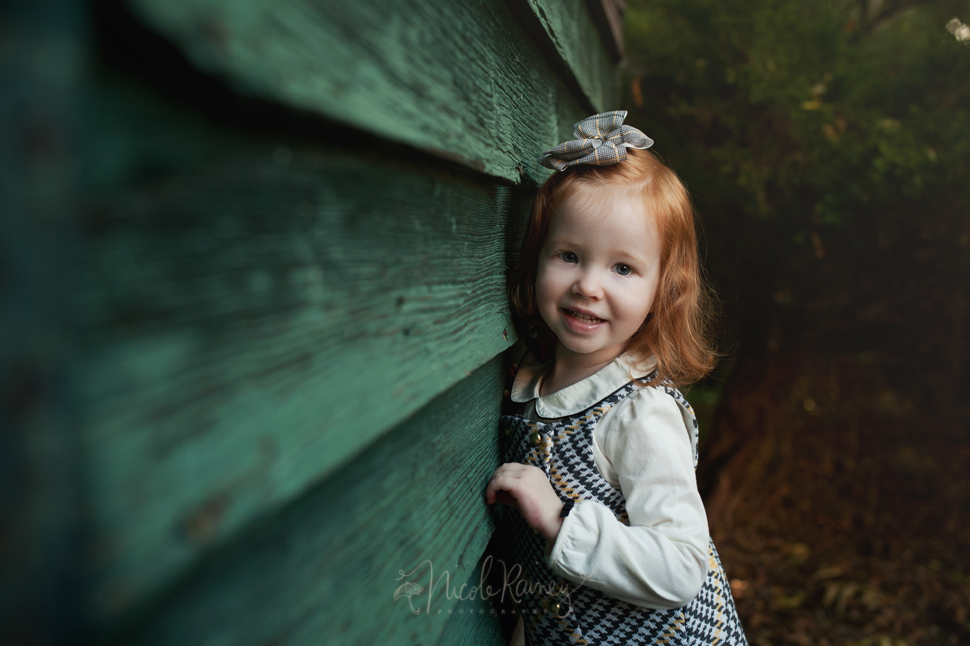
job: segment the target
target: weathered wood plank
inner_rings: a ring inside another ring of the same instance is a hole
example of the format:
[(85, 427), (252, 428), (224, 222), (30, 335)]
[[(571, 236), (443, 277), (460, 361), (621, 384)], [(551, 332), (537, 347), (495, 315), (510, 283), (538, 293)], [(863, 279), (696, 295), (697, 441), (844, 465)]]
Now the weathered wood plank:
[[(471, 599), (459, 602), (456, 609), (452, 608), (440, 637), (433, 643), (439, 646), (506, 646), (509, 642), (502, 634), (500, 622), (491, 603), (478, 596)], [(480, 561), (467, 584), (468, 588), (479, 585), (479, 569), (484, 566)]]
[(103, 618), (124, 611), (149, 593), (173, 582), (209, 548), (294, 497), (513, 342), (504, 284), (505, 267), (530, 196), (505, 185), (476, 183), (468, 172), (453, 172), (448, 166), (398, 162), (360, 148), (281, 147), (279, 140), (245, 136), (178, 113), (140, 87), (126, 94), (95, 86), (90, 113), (100, 116), (89, 128), (92, 145), (111, 152), (112, 163), (89, 169), (98, 191), (87, 200), (81, 272), (71, 288), (79, 294), (75, 317), (84, 351), (73, 368), (74, 395), (84, 410), (81, 462), (86, 510), (94, 549), (89, 561), (92, 614)]
[[(466, 584), (466, 590), (476, 587), (484, 590), (484, 594), (478, 593), (448, 609), (449, 617), (443, 631), (436, 642), (436, 646), (504, 646), (508, 644), (518, 618), (511, 606), (511, 597), (506, 586), (515, 586), (515, 573), (508, 576), (499, 560), (504, 560), (494, 554), (497, 533), (494, 532), (479, 562)], [(497, 508), (493, 516), (500, 523), (500, 513), (509, 512), (509, 508)]]
[[(599, 112), (617, 109), (616, 103), (619, 95), (619, 72), (601, 41), (600, 32), (591, 15), (586, 0), (509, 0), (509, 4), (518, 15), (523, 15), (523, 10), (531, 13), (537, 28), (532, 29), (534, 40), (546, 43), (545, 47), (554, 58), (553, 69), (559, 70), (568, 84), (574, 84), (578, 89), (577, 94), (588, 99), (590, 111)], [(530, 22), (528, 17), (524, 17), (524, 22)]]
[[(480, 575), (479, 559), (495, 526), (484, 500), (484, 488), (498, 461), (498, 429), (504, 368), (499, 356), (436, 399), (413, 417), (295, 503), (209, 557), (189, 579), (146, 605), (146, 614), (109, 642), (151, 645), (188, 644), (239, 646), (247, 644), (434, 644), (458, 609), (495, 635), (498, 629), (497, 619), (476, 614), (489, 605), (483, 600), (469, 600)], [(426, 589), (409, 597), (395, 598), (395, 592), (408, 580)]]
[(75, 241), (77, 107), (86, 59), (84, 21), (75, 1), (59, 0), (43, 3), (17, 0), (0, 3), (0, 644), (68, 643), (76, 624), (73, 601), (75, 567), (78, 556), (78, 492), (75, 467), (77, 448), (74, 418), (64, 378), (72, 338), (64, 276), (70, 273)]
[[(430, 0), (204, 0), (127, 0), (145, 23), (175, 42), (199, 67), (224, 76), (241, 91), (338, 120), (392, 141), (402, 142), (493, 176), (519, 183), (523, 175), (536, 184), (549, 174), (536, 164), (540, 153), (569, 134), (554, 117), (562, 104), (578, 104), (564, 83), (553, 74), (544, 58), (504, 3), (488, 0), (437, 2)], [(550, 2), (547, 24), (585, 33)], [(582, 69), (587, 66), (579, 47), (563, 40), (562, 48)], [(591, 93), (597, 86), (590, 77), (600, 66), (590, 62), (590, 72), (580, 75)], [(587, 115), (578, 106), (566, 122), (567, 126)], [(602, 49), (601, 42), (584, 45)]]

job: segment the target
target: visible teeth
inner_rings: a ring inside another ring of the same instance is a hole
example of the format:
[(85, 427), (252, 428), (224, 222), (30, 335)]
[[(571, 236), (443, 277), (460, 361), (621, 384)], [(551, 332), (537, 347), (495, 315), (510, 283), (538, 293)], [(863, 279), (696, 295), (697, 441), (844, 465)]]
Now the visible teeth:
[(600, 319), (571, 310), (569, 310), (570, 314), (577, 318), (591, 322), (600, 321)]

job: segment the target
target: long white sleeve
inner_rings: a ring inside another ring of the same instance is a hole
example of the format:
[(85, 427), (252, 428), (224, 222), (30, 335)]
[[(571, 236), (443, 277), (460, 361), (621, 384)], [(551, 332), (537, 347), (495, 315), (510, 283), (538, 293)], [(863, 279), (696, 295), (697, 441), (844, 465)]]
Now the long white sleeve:
[(705, 511), (696, 485), (691, 440), (679, 407), (668, 394), (653, 388), (643, 388), (618, 404), (600, 419), (593, 437), (602, 452), (597, 461), (605, 478), (621, 490), (625, 498), (630, 526), (621, 523), (606, 505), (593, 501), (580, 501), (566, 518), (547, 558), (547, 565), (556, 573), (574, 583), (589, 586), (621, 600), (648, 608), (676, 608), (687, 604), (697, 595), (707, 576), (709, 533)]

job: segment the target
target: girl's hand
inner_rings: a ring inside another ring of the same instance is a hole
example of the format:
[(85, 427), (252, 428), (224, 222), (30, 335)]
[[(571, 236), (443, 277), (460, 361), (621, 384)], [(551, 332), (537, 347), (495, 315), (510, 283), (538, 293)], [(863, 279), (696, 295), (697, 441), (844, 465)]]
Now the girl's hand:
[(550, 542), (555, 541), (563, 521), (559, 516), (563, 506), (544, 472), (537, 467), (518, 463), (504, 463), (496, 469), (486, 489), (486, 503), (490, 505), (497, 502), (517, 508), (530, 527), (540, 533)]

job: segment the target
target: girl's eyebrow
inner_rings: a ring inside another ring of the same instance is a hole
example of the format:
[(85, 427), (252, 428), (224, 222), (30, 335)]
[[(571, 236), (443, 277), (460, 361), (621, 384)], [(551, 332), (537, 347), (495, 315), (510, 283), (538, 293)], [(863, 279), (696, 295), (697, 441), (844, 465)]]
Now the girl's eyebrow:
[(583, 243), (579, 240), (563, 236), (558, 236), (556, 237), (550, 237), (547, 242), (548, 245), (552, 247), (561, 247), (565, 246), (570, 247), (579, 247)]
[(647, 264), (647, 258), (641, 254), (635, 253), (631, 253), (626, 251), (622, 251), (617, 254), (617, 257), (624, 260), (628, 260), (636, 264)]

